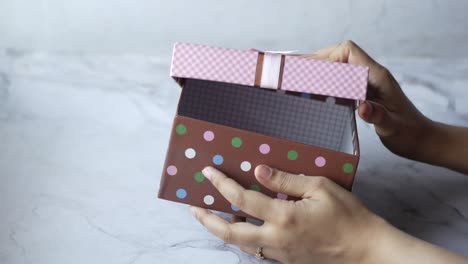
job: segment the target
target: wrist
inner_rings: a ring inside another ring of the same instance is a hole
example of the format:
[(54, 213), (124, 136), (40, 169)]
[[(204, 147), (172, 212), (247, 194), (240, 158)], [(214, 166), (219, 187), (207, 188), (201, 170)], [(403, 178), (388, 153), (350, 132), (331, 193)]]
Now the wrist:
[(429, 119), (427, 124), (424, 128), (425, 132), (422, 137), (423, 138), (420, 149), (421, 151), (419, 160), (426, 163), (442, 166), (446, 166), (444, 159), (450, 151), (454, 146), (450, 140), (451, 138), (449, 134), (450, 130), (448, 125), (430, 120)]
[(360, 226), (360, 228), (355, 228), (353, 234), (348, 241), (347, 246), (349, 254), (345, 259), (345, 263), (373, 264), (377, 263), (384, 264), (386, 263), (385, 259), (385, 250), (387, 242), (389, 236), (393, 236), (394, 229), (389, 223), (379, 216), (369, 211), (370, 215), (367, 221)]
[(414, 237), (383, 221), (374, 227), (376, 233), (373, 240), (368, 241), (367, 253), (360, 263), (367, 264), (373, 264), (377, 263), (381, 264), (406, 263), (419, 263), (442, 264), (448, 263), (457, 264), (468, 264), (468, 258), (454, 253)]
[(467, 174), (468, 174), (468, 167), (466, 163), (466, 157), (468, 153), (468, 129), (464, 128), (436, 122), (433, 122), (432, 131), (428, 140), (429, 149), (426, 150), (427, 156), (425, 162), (435, 165), (444, 167)]
[[(412, 159), (423, 162), (433, 164), (439, 158), (440, 154), (441, 146), (443, 146), (444, 130), (444, 125), (436, 122), (425, 117), (419, 126), (419, 133), (417, 133), (418, 144), (416, 146), (416, 155)], [(439, 151), (433, 151), (437, 149)]]
[(372, 225), (369, 226), (369, 234), (367, 238), (363, 241), (364, 245), (364, 250), (360, 260), (356, 263), (368, 264), (377, 263), (381, 263), (383, 264), (382, 259), (384, 259), (385, 240), (387, 235), (389, 228), (389, 224), (382, 218), (376, 215)]
[(377, 263), (381, 264), (392, 263), (407, 263), (408, 259), (405, 259), (405, 257), (402, 253), (415, 247), (417, 243), (417, 239), (407, 234), (396, 228), (380, 217), (377, 217), (375, 224), (370, 227), (372, 236), (365, 242), (367, 245), (365, 253), (359, 263), (366, 264), (373, 264)]

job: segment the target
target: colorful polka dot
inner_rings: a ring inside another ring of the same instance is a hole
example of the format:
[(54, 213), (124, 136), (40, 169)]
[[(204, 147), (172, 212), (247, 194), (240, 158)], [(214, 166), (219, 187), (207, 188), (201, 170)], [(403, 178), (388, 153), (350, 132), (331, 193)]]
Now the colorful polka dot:
[(196, 151), (192, 148), (187, 148), (185, 151), (185, 156), (189, 159), (193, 159), (196, 155)]
[(214, 134), (215, 133), (209, 130), (208, 130), (204, 132), (203, 136), (204, 140), (209, 141), (207, 142), (213, 141), (215, 136)]
[(171, 166), (168, 166), (166, 170), (167, 174), (172, 176), (176, 174), (177, 174), (177, 167), (173, 165), (169, 165)]
[(326, 164), (326, 159), (324, 157), (320, 156), (316, 158), (315, 161), (315, 165), (318, 167), (324, 167)]
[(345, 163), (343, 166), (343, 170), (345, 173), (349, 173), (353, 172), (354, 167), (353, 166), (351, 163)]
[(232, 137), (231, 144), (232, 146), (236, 148), (240, 148), (242, 144), (242, 139), (238, 137), (234, 137), (233, 139)]
[(186, 190), (181, 188), (176, 191), (176, 195), (179, 199), (183, 199), (186, 198), (187, 194)]
[(289, 150), (291, 151), (288, 151), (287, 156), (289, 160), (296, 160), (298, 158), (298, 154), (297, 151), (293, 150)]
[(288, 195), (283, 193), (277, 193), (277, 198), (282, 200), (286, 200), (288, 197)]
[(243, 161), (240, 165), (241, 170), (245, 172), (249, 171), (251, 168), (252, 167), (250, 162), (246, 161)]
[(237, 212), (237, 211), (241, 210), (235, 206), (236, 205), (231, 204), (231, 208), (232, 210)]
[(194, 176), (195, 180), (200, 183), (204, 181), (205, 177), (202, 172), (196, 172)]
[(264, 154), (268, 154), (270, 151), (270, 146), (267, 144), (261, 144), (259, 147), (259, 149), (260, 153)]
[(260, 187), (257, 185), (252, 185), (248, 188), (251, 190), (258, 191), (260, 191)]
[(212, 161), (215, 165), (219, 165), (223, 164), (224, 160), (223, 156), (218, 154), (214, 156), (213, 155)]
[(181, 124), (180, 124), (176, 126), (176, 133), (179, 135), (184, 135), (186, 133), (187, 129), (185, 125)]
[(206, 195), (203, 200), (206, 205), (211, 205), (213, 204), (215, 200), (213, 196), (209, 195)]

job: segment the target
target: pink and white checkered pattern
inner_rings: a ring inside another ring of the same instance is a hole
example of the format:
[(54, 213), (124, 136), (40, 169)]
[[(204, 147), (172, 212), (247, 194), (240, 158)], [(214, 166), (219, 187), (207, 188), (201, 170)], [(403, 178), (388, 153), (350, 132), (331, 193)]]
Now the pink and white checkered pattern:
[(349, 64), (332, 62), (308, 59), (294, 56), (286, 56), (281, 89), (285, 90), (324, 95), (357, 100), (365, 100), (366, 96), (369, 67)]
[(258, 55), (258, 51), (248, 50), (240, 50), (209, 46), (184, 43), (175, 43), (171, 69), (171, 77), (200, 79), (220, 82), (233, 83), (251, 86), (254, 86)]
[[(254, 86), (257, 62), (259, 52), (255, 50), (240, 50), (209, 46), (186, 43), (175, 43), (171, 69), (171, 76), (177, 78), (189, 78)], [(365, 100), (367, 88), (368, 75), (369, 67), (348, 64), (315, 60), (292, 56), (286, 56), (283, 72), (281, 89), (285, 90), (323, 95), (358, 100)]]

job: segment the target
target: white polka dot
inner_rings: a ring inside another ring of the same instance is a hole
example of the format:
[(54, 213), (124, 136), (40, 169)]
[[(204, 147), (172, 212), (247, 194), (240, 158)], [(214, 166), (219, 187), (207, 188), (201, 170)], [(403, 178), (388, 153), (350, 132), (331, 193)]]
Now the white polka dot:
[(213, 196), (209, 195), (206, 195), (203, 200), (205, 204), (210, 205), (212, 205), (213, 204), (215, 200)]
[(240, 165), (241, 170), (246, 172), (250, 170), (251, 168), (251, 163), (247, 161), (243, 161)]
[(185, 151), (185, 156), (189, 159), (193, 159), (196, 155), (196, 151), (192, 148), (187, 148)]

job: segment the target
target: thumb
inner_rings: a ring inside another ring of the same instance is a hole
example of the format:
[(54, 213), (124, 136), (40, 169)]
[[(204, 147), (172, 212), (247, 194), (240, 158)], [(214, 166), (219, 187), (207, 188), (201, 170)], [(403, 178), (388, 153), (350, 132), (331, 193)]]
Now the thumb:
[(359, 106), (358, 113), (363, 120), (368, 123), (374, 124), (376, 132), (380, 136), (389, 136), (393, 134), (396, 130), (395, 123), (393, 118), (388, 110), (382, 105), (378, 103), (369, 101), (365, 101), (364, 103)]
[(325, 183), (330, 180), (323, 177), (319, 177), (299, 175), (292, 174), (272, 168), (268, 166), (264, 165), (260, 165), (256, 167), (255, 172), (256, 179), (263, 185), (269, 189), (273, 191), (285, 194), (296, 197), (306, 198), (310, 197), (313, 192), (321, 187)]

